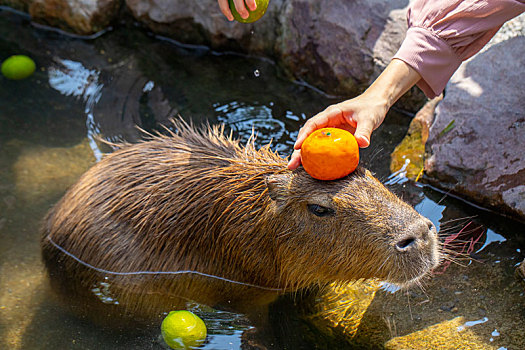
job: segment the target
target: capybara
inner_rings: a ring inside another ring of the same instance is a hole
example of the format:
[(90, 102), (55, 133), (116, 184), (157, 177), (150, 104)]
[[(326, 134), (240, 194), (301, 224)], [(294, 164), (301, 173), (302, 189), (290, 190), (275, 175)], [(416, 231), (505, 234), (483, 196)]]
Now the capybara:
[(120, 314), (142, 319), (174, 309), (189, 301), (241, 311), (272, 302), (276, 295), (318, 285), (370, 278), (377, 278), (397, 284), (407, 284), (419, 279), (437, 265), (440, 257), (436, 231), (431, 222), (389, 191), (367, 170), (360, 167), (353, 173), (337, 181), (321, 181), (313, 179), (301, 168), (291, 171), (286, 168), (286, 160), (266, 146), (256, 150), (253, 140), (244, 145), (226, 135), (220, 126), (198, 128), (177, 120), (167, 135), (149, 135), (147, 140), (133, 145), (124, 145), (87, 171), (45, 217), (42, 235), (43, 257), (54, 288), (83, 312), (110, 313), (102, 305)]

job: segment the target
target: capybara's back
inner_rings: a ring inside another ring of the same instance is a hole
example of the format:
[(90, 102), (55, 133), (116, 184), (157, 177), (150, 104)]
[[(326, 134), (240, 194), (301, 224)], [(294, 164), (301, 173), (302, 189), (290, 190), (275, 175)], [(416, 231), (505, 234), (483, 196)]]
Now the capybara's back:
[(286, 170), (286, 161), (266, 147), (257, 150), (251, 141), (245, 147), (225, 135), (219, 127), (197, 129), (178, 121), (173, 127), (178, 131), (167, 136), (156, 136), (138, 144), (128, 145), (109, 155), (84, 174), (47, 215), (43, 228), (42, 249), (53, 287), (63, 296), (73, 297), (73, 304), (81, 312), (104, 311), (145, 319), (159, 315), (192, 300), (212, 306), (242, 310), (269, 302), (278, 294), (316, 285), (374, 277), (401, 284), (417, 280), (437, 264), (439, 257), (436, 233), (431, 223), (391, 193), (365, 169), (359, 168), (349, 176), (336, 181), (319, 181), (312, 178), (301, 168), (295, 171)]

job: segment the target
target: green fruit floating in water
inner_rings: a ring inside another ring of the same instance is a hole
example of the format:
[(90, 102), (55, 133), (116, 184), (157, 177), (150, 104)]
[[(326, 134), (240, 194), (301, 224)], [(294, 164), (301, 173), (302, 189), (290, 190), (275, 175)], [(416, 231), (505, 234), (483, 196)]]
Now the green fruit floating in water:
[(15, 55), (11, 56), (4, 61), (1, 66), (1, 71), (4, 76), (9, 79), (14, 80), (19, 80), (24, 79), (32, 75), (36, 68), (35, 62), (27, 56), (23, 55)]
[(243, 19), (237, 11), (233, 0), (229, 0), (229, 6), (232, 14), (235, 20), (242, 23), (251, 23), (256, 21), (260, 19), (265, 13), (269, 4), (269, 0), (256, 0), (257, 7), (254, 11), (250, 11), (246, 5), (249, 15), (246, 19)]
[(201, 318), (189, 311), (182, 310), (180, 311), (171, 311), (162, 322), (161, 327), (162, 336), (167, 345), (174, 349), (190, 349), (198, 347), (205, 341), (207, 334), (207, 330), (205, 325)]

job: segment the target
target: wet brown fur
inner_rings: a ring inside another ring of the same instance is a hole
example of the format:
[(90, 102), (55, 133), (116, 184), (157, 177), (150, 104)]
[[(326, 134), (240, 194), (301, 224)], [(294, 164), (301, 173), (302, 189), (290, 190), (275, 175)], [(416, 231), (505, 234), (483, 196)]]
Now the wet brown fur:
[[(281, 293), (332, 282), (377, 277), (401, 284), (419, 278), (436, 265), (439, 257), (436, 235), (428, 221), (390, 192), (366, 170), (361, 168), (342, 180), (327, 182), (314, 180), (301, 169), (290, 171), (286, 169), (286, 161), (267, 146), (257, 150), (252, 141), (243, 146), (223, 133), (220, 127), (197, 130), (181, 121), (173, 125), (178, 131), (165, 136), (152, 136), (145, 142), (127, 146), (107, 156), (82, 176), (47, 215), (43, 228), (42, 251), (54, 288), (64, 296), (76, 296), (76, 307), (84, 311), (101, 310), (104, 302), (117, 313), (146, 318), (173, 309), (190, 300), (240, 310), (268, 303)], [(395, 243), (407, 237), (417, 237), (417, 246), (409, 253), (396, 253)], [(308, 209), (308, 204), (318, 204), (334, 210), (334, 214), (324, 217), (315, 216)], [(239, 282), (235, 283), (189, 273), (175, 275), (168, 272), (195, 271)], [(169, 273), (165, 274), (114, 274), (140, 271)], [(96, 271), (86, 264), (108, 271)]]

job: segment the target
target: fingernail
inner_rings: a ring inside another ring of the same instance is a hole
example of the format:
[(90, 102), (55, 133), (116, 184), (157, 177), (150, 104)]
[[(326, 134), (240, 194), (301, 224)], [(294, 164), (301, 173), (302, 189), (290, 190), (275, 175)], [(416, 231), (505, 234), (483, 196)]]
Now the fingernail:
[(362, 135), (355, 135), (356, 139), (358, 142), (359, 147), (364, 148), (368, 147), (370, 145), (370, 141), (369, 140), (366, 136)]

